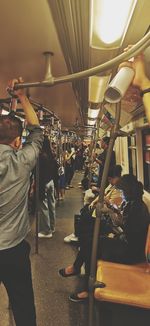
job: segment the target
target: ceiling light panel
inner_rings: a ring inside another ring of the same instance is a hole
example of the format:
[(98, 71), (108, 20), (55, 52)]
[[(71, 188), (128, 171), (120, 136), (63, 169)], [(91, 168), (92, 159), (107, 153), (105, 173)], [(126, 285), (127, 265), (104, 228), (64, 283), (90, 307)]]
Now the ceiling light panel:
[(92, 13), (91, 36), (91, 46), (98, 48), (113, 48), (121, 46), (124, 36), (128, 27), (134, 10), (137, 2), (137, 0), (92, 0)]

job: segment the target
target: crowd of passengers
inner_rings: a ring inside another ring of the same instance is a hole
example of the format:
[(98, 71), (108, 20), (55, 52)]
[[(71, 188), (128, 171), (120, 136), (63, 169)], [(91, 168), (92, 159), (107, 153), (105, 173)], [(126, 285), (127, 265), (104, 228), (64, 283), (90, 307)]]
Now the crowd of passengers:
[[(44, 136), (43, 145), (39, 155), (39, 229), (38, 238), (52, 238), (52, 236), (55, 231), (56, 218), (55, 205), (56, 200), (65, 200), (65, 190), (72, 188), (71, 182), (75, 171), (79, 171), (83, 169), (84, 163), (86, 157), (87, 147), (81, 143), (67, 144), (67, 150), (64, 149), (61, 156), (61, 160), (56, 158), (56, 150), (55, 152), (56, 144), (54, 143), (50, 143), (48, 136)], [(29, 205), (30, 214), (34, 216), (36, 203), (35, 197), (36, 187), (35, 169), (32, 173), (30, 180)]]
[[(150, 216), (147, 207), (143, 201), (143, 187), (142, 183), (138, 181), (134, 175), (126, 174), (121, 177), (121, 171), (122, 169), (120, 165), (115, 165), (109, 169), (108, 178), (108, 185), (105, 190), (104, 199), (104, 206), (100, 224), (97, 258), (108, 261), (127, 264), (133, 264), (145, 261), (145, 248), (147, 232), (150, 221)], [(85, 271), (85, 275), (83, 279), (83, 285), (81, 292), (72, 294), (69, 297), (72, 302), (82, 302), (88, 299), (88, 282), (90, 271), (91, 254), (94, 228), (96, 213), (96, 206), (99, 197), (98, 194), (99, 188), (94, 186), (89, 189), (85, 192), (84, 205), (80, 212), (80, 219), (78, 215), (78, 223), (76, 224), (74, 233), (65, 238), (65, 242), (70, 242), (78, 240), (79, 248), (75, 261), (66, 267), (59, 270), (61, 276), (66, 278), (80, 274), (82, 265), (84, 264)]]
[[(28, 134), (26, 143), (22, 148), (21, 144), (22, 132), (22, 125), (21, 120), (12, 115), (0, 116), (0, 283), (3, 283), (7, 291), (12, 309), (16, 326), (37, 326), (32, 282), (30, 258), (30, 246), (26, 239), (30, 226), (28, 212), (28, 193), (34, 168), (40, 153), (39, 163), (40, 177), (40, 204), (41, 216), (48, 205), (49, 196), (54, 187), (54, 183), (52, 171), (55, 158), (51, 156), (49, 144), (48, 140), (44, 138), (42, 130), (40, 126), (38, 118), (23, 89), (19, 89), (13, 92), (18, 98), (24, 111), (27, 123)], [(99, 233), (99, 240), (97, 258), (120, 263), (129, 264), (141, 262), (145, 259), (144, 254), (144, 250), (150, 217), (146, 206), (143, 201), (143, 184), (137, 180), (135, 176), (128, 174), (121, 176), (121, 167), (116, 165), (114, 152), (112, 154), (108, 178), (108, 184), (105, 190), (104, 206)], [(67, 267), (60, 269), (59, 274), (64, 277), (68, 277), (79, 274), (83, 263), (85, 267), (85, 280), (82, 291), (69, 296), (71, 300), (77, 302), (87, 300), (88, 296), (88, 282), (90, 267), (90, 263), (93, 232), (95, 221), (95, 204), (101, 185), (102, 174), (108, 148), (109, 138), (105, 138), (102, 142), (103, 153), (98, 153), (94, 160), (94, 177), (92, 181), (95, 185), (90, 185), (91, 177), (87, 183), (89, 166), (86, 166), (85, 176), (82, 181), (82, 185), (87, 191), (85, 194), (85, 205), (82, 207), (78, 227), (79, 249), (76, 260)], [(143, 101), (147, 118), (150, 123), (149, 109), (150, 105), (150, 81), (146, 75), (143, 57), (144, 56), (140, 55), (131, 62), (122, 63), (121, 66), (130, 66), (135, 70), (135, 75), (132, 83), (142, 91)], [(8, 87), (14, 90), (15, 83), (24, 82), (21, 78), (9, 82)], [(51, 234), (55, 231), (55, 215), (53, 220), (50, 225), (50, 228), (45, 231)], [(69, 153), (62, 164), (62, 167), (70, 160)]]

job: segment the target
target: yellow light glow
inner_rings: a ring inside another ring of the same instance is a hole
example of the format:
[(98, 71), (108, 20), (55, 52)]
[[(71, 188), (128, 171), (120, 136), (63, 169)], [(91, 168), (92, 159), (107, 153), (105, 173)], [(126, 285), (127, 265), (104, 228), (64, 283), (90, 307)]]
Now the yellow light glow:
[(88, 112), (88, 118), (96, 119), (97, 118), (99, 113), (99, 109), (90, 109), (89, 107)]
[(88, 118), (88, 125), (93, 126), (94, 126), (94, 125), (96, 121), (94, 120), (89, 120)]
[(100, 45), (100, 41), (107, 45), (112, 45), (117, 42), (119, 43), (123, 37), (124, 34), (128, 26), (136, 4), (137, 0), (93, 0), (93, 16), (92, 21), (93, 19), (92, 26), (92, 46), (96, 46)]
[(103, 102), (104, 96), (105, 91), (108, 85), (111, 75), (106, 75), (108, 76), (93, 76), (89, 77), (89, 99), (88, 97), (89, 102), (95, 103), (99, 103)]

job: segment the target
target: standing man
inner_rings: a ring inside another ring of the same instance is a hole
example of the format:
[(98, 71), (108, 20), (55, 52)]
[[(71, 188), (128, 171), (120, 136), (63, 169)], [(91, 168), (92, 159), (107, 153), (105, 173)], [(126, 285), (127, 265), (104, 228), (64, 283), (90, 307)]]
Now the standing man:
[[(99, 188), (101, 185), (102, 177), (105, 163), (108, 147), (109, 145), (110, 137), (106, 136), (102, 138), (101, 143), (101, 147), (103, 150), (103, 152), (95, 159), (96, 161), (99, 165), (99, 175), (97, 185)], [(113, 150), (112, 153), (110, 162), (110, 166), (111, 168), (116, 165), (115, 153)]]
[[(18, 90), (14, 92), (18, 97), (23, 108), (28, 125), (29, 134), (25, 146), (21, 149), (22, 124), (20, 119), (8, 115), (0, 117), (0, 280), (4, 285), (7, 291), (16, 323), (16, 326), (36, 326), (36, 319), (31, 274), (30, 257), (29, 259), (30, 246), (25, 239), (30, 229), (28, 214), (28, 194), (30, 179), (30, 174), (36, 163), (37, 158), (42, 147), (43, 139), (42, 131), (36, 114), (28, 99), (25, 95), (23, 90)], [(15, 83), (22, 82), (22, 79), (10, 81), (9, 87), (13, 88)]]

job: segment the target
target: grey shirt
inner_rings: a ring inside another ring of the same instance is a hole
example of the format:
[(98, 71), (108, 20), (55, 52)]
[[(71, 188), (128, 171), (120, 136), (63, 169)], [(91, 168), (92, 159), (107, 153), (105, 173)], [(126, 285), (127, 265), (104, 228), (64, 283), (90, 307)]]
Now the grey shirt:
[(21, 242), (26, 236), (30, 228), (29, 226), (28, 209), (28, 193), (30, 182), (30, 174), (36, 163), (37, 158), (42, 147), (43, 141), (43, 136), (41, 128), (38, 126), (28, 126), (29, 134), (26, 143), (23, 148), (17, 151), (12, 148), (11, 146), (7, 145), (0, 144), (0, 250), (8, 249), (15, 246)]

